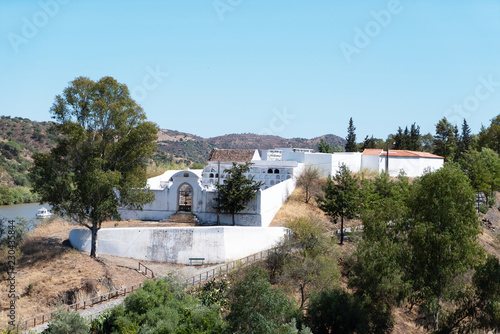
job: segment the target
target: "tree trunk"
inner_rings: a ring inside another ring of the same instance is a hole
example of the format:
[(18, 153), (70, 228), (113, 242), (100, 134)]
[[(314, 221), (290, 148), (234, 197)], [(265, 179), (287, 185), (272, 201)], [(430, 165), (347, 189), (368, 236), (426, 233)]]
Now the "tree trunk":
[(343, 245), (344, 235), (344, 228), (343, 230), (344, 222), (344, 218), (342, 214), (341, 217), (341, 226), (340, 241), (340, 245)]
[(437, 331), (439, 327), (439, 319), (438, 321), (440, 310), (439, 305), (436, 311), (433, 315), (433, 326), (435, 331)]
[(232, 214), (232, 221), (234, 227), (235, 225), (235, 214)]
[(97, 234), (98, 230), (97, 223), (93, 223), (92, 225), (91, 234), (91, 250), (90, 257), (95, 258), (97, 258)]

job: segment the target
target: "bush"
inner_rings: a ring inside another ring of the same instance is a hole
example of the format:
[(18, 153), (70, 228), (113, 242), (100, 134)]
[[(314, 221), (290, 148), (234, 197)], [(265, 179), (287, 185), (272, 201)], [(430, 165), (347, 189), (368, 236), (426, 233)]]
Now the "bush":
[(75, 311), (68, 312), (63, 310), (58, 310), (53, 316), (52, 320), (47, 328), (41, 333), (46, 334), (89, 334), (89, 326), (84, 318), (83, 318)]
[(173, 278), (169, 277), (154, 282), (149, 280), (137, 292), (126, 297), (124, 304), (114, 308), (107, 314), (94, 320), (92, 324), (93, 333), (99, 334), (116, 333), (197, 333), (212, 334), (224, 332), (224, 324), (217, 307), (207, 307), (201, 304), (199, 300), (187, 294)]
[(228, 324), (232, 333), (252, 333), (256, 334), (279, 333), (287, 332), (286, 329), (287, 325), (292, 319), (298, 315), (297, 310), (281, 290), (272, 288), (270, 283), (268, 274), (262, 267), (256, 266), (251, 266), (243, 270), (243, 278), (236, 282), (230, 293), (230, 313), (227, 317)]
[(346, 291), (340, 288), (324, 291), (311, 297), (310, 305), (308, 311), (308, 318), (312, 331), (316, 334), (341, 333), (361, 333), (368, 332), (369, 328), (367, 319), (363, 310), (361, 302)]
[(486, 214), (487, 213), (489, 209), (487, 205), (481, 204), (479, 207), (479, 212), (484, 213), (482, 214)]
[(488, 200), (488, 205), (490, 208), (494, 206), (496, 203), (495, 195), (493, 193), (493, 196), (489, 197)]

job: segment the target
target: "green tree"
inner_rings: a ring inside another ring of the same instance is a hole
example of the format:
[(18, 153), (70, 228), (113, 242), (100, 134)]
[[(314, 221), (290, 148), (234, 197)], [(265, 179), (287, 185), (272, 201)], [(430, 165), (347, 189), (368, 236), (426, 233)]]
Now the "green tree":
[(490, 126), (486, 129), (483, 125), (478, 136), (478, 144), (479, 148), (487, 147), (491, 149), (500, 154), (500, 115), (498, 115), (491, 120)]
[(471, 185), (476, 192), (480, 192), (485, 194), (487, 203), (488, 203), (488, 199), (494, 191), (500, 190), (500, 158), (498, 154), (489, 148), (484, 148), (479, 152), (474, 150), (468, 151), (463, 154), (458, 162), (463, 172), (467, 175), (470, 180)]
[(344, 227), (344, 218), (353, 219), (359, 211), (359, 205), (360, 191), (358, 179), (352, 175), (349, 169), (346, 165), (341, 165), (334, 178), (330, 176), (327, 179), (327, 184), (322, 187), (324, 194), (320, 196), (317, 196), (318, 207), (328, 215), (336, 223), (338, 218), (340, 218), (341, 224), (340, 244), (343, 244), (344, 234), (343, 225)]
[(233, 166), (231, 168), (224, 171), (227, 175), (222, 184), (217, 183), (216, 187), (219, 194), (219, 201), (217, 209), (223, 212), (231, 214), (233, 226), (235, 226), (235, 214), (245, 209), (246, 209), (246, 204), (251, 200), (256, 197), (258, 191), (263, 183), (254, 181), (253, 178), (247, 178), (244, 174), (250, 170), (250, 163), (240, 164), (233, 162)]
[(355, 250), (351, 259), (349, 283), (349, 287), (353, 289), (354, 295), (362, 301), (364, 311), (368, 319), (372, 332), (388, 332), (394, 324), (394, 320), (392, 316), (392, 311), (406, 291), (406, 286), (402, 279), (402, 269), (398, 260), (402, 251), (400, 231), (396, 228), (407, 215), (406, 201), (409, 193), (410, 186), (407, 178), (401, 177), (392, 181), (385, 172), (372, 180), (363, 180), (363, 201), (364, 205), (360, 217), (363, 223), (363, 233), (357, 242)]
[(422, 147), (420, 136), (420, 126), (416, 125), (414, 122), (411, 126), (409, 136), (409, 142), (408, 149), (414, 151), (421, 151)]
[(318, 144), (318, 145), (317, 149), (319, 153), (334, 153), (335, 151), (334, 147), (333, 147), (329, 144), (323, 139), (322, 138)]
[(466, 333), (473, 333), (479, 330), (485, 331), (494, 331), (500, 327), (500, 262), (495, 256), (489, 255), (485, 263), (479, 265), (476, 269), (472, 279), (472, 286), (462, 292), (458, 296), (458, 306), (446, 315), (440, 333), (449, 333), (453, 332)]
[(266, 271), (262, 268), (258, 266), (251, 266), (243, 270), (243, 279), (236, 280), (230, 292), (230, 312), (226, 319), (232, 333), (252, 333), (256, 334), (281, 333), (287, 328), (286, 323), (290, 322), (297, 313), (291, 302), (280, 289), (273, 289), (269, 281), (269, 277)]
[(155, 198), (151, 191), (142, 189), (146, 184), (146, 168), (147, 160), (155, 151), (158, 127), (147, 120), (142, 108), (133, 101), (126, 86), (109, 77), (103, 77), (97, 83), (85, 77), (78, 77), (64, 90), (62, 95), (57, 95), (51, 111), (53, 117), (57, 122), (52, 130), (59, 135), (57, 144), (50, 152), (35, 155), (34, 164), (30, 171), (34, 191), (40, 195), (42, 202), (49, 203), (56, 212), (90, 229), (92, 234), (91, 257), (97, 257), (97, 233), (103, 221), (111, 217), (119, 218), (118, 207), (123, 206), (138, 209)]
[(456, 153), (457, 148), (457, 144), (456, 127), (447, 121), (446, 117), (443, 117), (436, 125), (436, 133), (434, 137), (433, 147), (434, 145), (433, 153), (440, 156), (444, 157), (446, 161), (453, 161), (454, 156)]
[(282, 247), (288, 251), (284, 259), (280, 277), (276, 280), (291, 288), (294, 292), (298, 292), (300, 296), (300, 309), (304, 309), (307, 301), (311, 293), (321, 291), (336, 286), (340, 277), (340, 273), (337, 262), (338, 255), (337, 250), (331, 243), (328, 236), (324, 234), (322, 228), (317, 221), (306, 218), (297, 218), (286, 225), (293, 233), (290, 238), (286, 238), (278, 247)]
[(311, 302), (307, 312), (307, 317), (310, 327), (315, 334), (321, 334), (338, 333), (342, 334), (359, 333), (366, 333), (369, 331), (368, 322), (360, 300), (341, 288), (329, 289), (316, 294), (311, 297)]
[(368, 134), (363, 141), (360, 146), (360, 151), (364, 151), (366, 149), (374, 149), (381, 145), (382, 144), (382, 140), (377, 138), (372, 137), (374, 136), (368, 137)]
[(444, 301), (453, 299), (454, 280), (476, 265), (481, 248), (476, 238), (480, 232), (480, 226), (474, 208), (474, 193), (465, 174), (455, 165), (449, 164), (434, 172), (425, 174), (415, 183), (415, 188), (409, 206), (411, 219), (405, 222), (407, 237), (405, 253), (407, 257), (403, 259), (405, 277), (406, 281), (411, 283), (413, 292), (411, 298), (412, 302), (421, 305), (432, 318), (432, 325), (435, 331), (439, 329), (440, 312)]
[(405, 150), (409, 149), (409, 145), (410, 137), (407, 126), (403, 132), (402, 127), (398, 127), (398, 129), (396, 135), (395, 134), (393, 138), (394, 140), (394, 149), (399, 150)]
[(349, 121), (348, 129), (348, 133), (346, 138), (345, 151), (346, 152), (357, 152), (356, 136), (355, 132), (356, 128), (353, 123), (352, 116)]
[(319, 187), (319, 183), (320, 171), (318, 167), (307, 165), (300, 174), (297, 178), (296, 182), (296, 186), (302, 188), (304, 191), (304, 199), (306, 204), (309, 203), (312, 196), (317, 190)]
[(471, 130), (466, 120), (464, 119), (463, 121), (461, 134), (460, 135), (458, 139), (457, 146), (457, 151), (455, 157), (455, 161), (458, 161), (462, 157), (465, 152), (469, 151), (472, 147), (472, 139)]

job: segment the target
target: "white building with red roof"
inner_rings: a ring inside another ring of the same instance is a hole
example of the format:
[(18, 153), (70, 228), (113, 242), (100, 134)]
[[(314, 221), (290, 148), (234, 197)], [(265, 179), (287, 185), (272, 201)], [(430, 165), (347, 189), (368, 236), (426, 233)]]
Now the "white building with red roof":
[(361, 170), (365, 170), (376, 171), (381, 173), (386, 171), (386, 164), (388, 159), (389, 173), (390, 176), (397, 176), (402, 172), (409, 177), (417, 177), (422, 175), (427, 169), (436, 170), (443, 167), (444, 161), (443, 157), (426, 152), (403, 150), (389, 150), (389, 152), (379, 149), (365, 149), (362, 154), (361, 163)]

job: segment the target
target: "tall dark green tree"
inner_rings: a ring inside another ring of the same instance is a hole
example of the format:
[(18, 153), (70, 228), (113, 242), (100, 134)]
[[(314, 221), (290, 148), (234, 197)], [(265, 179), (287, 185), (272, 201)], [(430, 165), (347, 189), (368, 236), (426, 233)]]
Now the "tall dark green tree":
[(465, 152), (469, 151), (472, 147), (472, 139), (471, 130), (465, 118), (463, 122), (461, 129), (461, 133), (459, 137), (458, 136), (457, 146), (457, 150), (455, 156), (455, 161), (458, 161), (462, 157)]
[(399, 150), (404, 150), (408, 149), (409, 141), (409, 134), (407, 126), (404, 131), (399, 126), (396, 135), (393, 136), (394, 141), (394, 149)]
[(257, 182), (252, 179), (254, 178), (248, 178), (243, 174), (248, 172), (250, 168), (250, 163), (242, 164), (238, 164), (233, 162), (233, 166), (231, 168), (224, 171), (227, 175), (222, 184), (217, 183), (217, 188), (219, 195), (219, 201), (217, 209), (225, 213), (231, 214), (233, 226), (235, 225), (235, 214), (245, 209), (247, 204), (251, 199), (255, 198), (263, 182)]
[(403, 259), (405, 279), (411, 283), (413, 293), (410, 298), (412, 302), (421, 305), (430, 317), (433, 329), (437, 331), (440, 327), (441, 310), (445, 301), (453, 300), (456, 284), (455, 280), (476, 265), (482, 253), (482, 249), (477, 239), (481, 230), (474, 206), (475, 196), (468, 179), (462, 171), (455, 164), (449, 164), (434, 172), (423, 175), (416, 183), (410, 203), (410, 220), (405, 223), (407, 231), (407, 248), (404, 253), (407, 257)]
[(454, 155), (456, 154), (457, 146), (456, 127), (447, 121), (446, 117), (443, 117), (436, 125), (436, 133), (434, 136), (433, 147), (434, 145), (433, 152), (435, 154), (444, 157), (446, 161), (453, 161)]
[(416, 125), (414, 122), (411, 126), (409, 136), (409, 141), (408, 150), (417, 151), (421, 151), (422, 147), (420, 136), (420, 126)]
[(150, 190), (142, 190), (146, 185), (146, 168), (147, 160), (155, 152), (158, 127), (153, 123), (147, 122), (145, 114), (141, 107), (131, 98), (127, 87), (110, 77), (104, 77), (95, 82), (85, 77), (79, 77), (70, 83), (61, 95), (57, 95), (50, 111), (57, 123), (52, 130), (58, 135), (57, 145), (48, 153), (37, 154), (34, 158), (34, 164), (30, 171), (34, 191), (40, 195), (42, 202), (49, 203), (56, 212), (90, 229), (92, 237), (90, 257), (97, 257), (97, 233), (103, 221), (111, 217), (119, 218), (118, 207), (122, 206), (138, 209), (155, 198)]
[(353, 123), (352, 116), (349, 121), (348, 129), (348, 133), (346, 139), (345, 152), (357, 152), (356, 136), (355, 132), (356, 128)]
[(340, 244), (343, 244), (344, 234), (344, 218), (352, 219), (358, 214), (360, 202), (360, 190), (358, 178), (352, 175), (349, 169), (346, 165), (341, 165), (338, 171), (334, 177), (328, 176), (326, 185), (322, 187), (324, 194), (320, 196), (317, 196), (318, 207), (330, 217), (334, 223), (337, 223), (337, 219), (340, 218), (341, 226)]
[(374, 138), (373, 135), (370, 137), (369, 138), (367, 134), (364, 139), (360, 146), (360, 151), (364, 151), (366, 149), (373, 149), (377, 147), (377, 144), (380, 144), (381, 140), (379, 139)]

